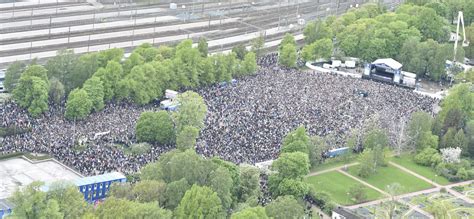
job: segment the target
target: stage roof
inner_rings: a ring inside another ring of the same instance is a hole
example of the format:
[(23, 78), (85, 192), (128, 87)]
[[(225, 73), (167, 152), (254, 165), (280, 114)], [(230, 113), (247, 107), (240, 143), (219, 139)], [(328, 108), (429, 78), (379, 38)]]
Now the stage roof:
[(388, 66), (393, 69), (397, 70), (401, 68), (403, 65), (395, 60), (391, 58), (387, 58), (383, 59), (379, 59), (375, 60), (372, 64), (384, 64)]

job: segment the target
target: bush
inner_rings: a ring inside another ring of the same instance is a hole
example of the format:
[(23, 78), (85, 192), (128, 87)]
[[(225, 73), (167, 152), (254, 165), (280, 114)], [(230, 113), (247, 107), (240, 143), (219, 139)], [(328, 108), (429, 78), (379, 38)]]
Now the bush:
[(313, 204), (314, 204), (324, 211), (325, 213), (330, 214), (333, 209), (337, 206), (335, 202), (331, 199), (330, 195), (324, 192), (319, 192), (315, 191), (311, 186), (308, 193), (306, 196), (306, 200), (308, 200)]
[(143, 155), (147, 153), (151, 150), (151, 145), (147, 143), (136, 143), (138, 144), (133, 144), (130, 148), (131, 153), (134, 155)]
[[(427, 148), (426, 148), (415, 156), (414, 159), (414, 161), (418, 164), (425, 166), (431, 166), (435, 161), (434, 165), (435, 165), (441, 161), (441, 157), (436, 149), (434, 149), (429, 147)], [(438, 159), (439, 156), (439, 161)]]

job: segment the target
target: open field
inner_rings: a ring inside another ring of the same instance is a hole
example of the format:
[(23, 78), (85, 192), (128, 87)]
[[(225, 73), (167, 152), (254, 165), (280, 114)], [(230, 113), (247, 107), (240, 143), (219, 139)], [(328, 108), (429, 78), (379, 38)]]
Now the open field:
[(437, 175), (434, 169), (430, 167), (424, 166), (417, 164), (413, 161), (413, 156), (409, 155), (402, 155), (404, 156), (396, 157), (392, 158), (392, 161), (410, 170), (431, 180), (434, 180), (434, 182), (442, 185), (446, 185), (450, 184), (449, 180), (442, 176)]
[(380, 189), (385, 191), (386, 186), (395, 183), (399, 183), (403, 188), (401, 194), (406, 193), (427, 189), (432, 187), (432, 185), (418, 178), (395, 167), (391, 165), (384, 167), (380, 167), (377, 171), (377, 173), (370, 176), (366, 178), (362, 178), (357, 176), (357, 170), (358, 166), (349, 167), (348, 171), (351, 175), (355, 176)]
[(310, 184), (318, 191), (322, 191), (326, 192), (338, 203), (344, 205), (356, 204), (355, 200), (351, 200), (347, 194), (350, 188), (354, 186), (359, 186), (365, 188), (367, 195), (367, 201), (374, 200), (382, 198), (382, 194), (368, 187), (345, 175), (336, 171), (332, 171), (330, 172), (321, 174), (316, 176), (312, 176), (305, 179), (306, 182)]

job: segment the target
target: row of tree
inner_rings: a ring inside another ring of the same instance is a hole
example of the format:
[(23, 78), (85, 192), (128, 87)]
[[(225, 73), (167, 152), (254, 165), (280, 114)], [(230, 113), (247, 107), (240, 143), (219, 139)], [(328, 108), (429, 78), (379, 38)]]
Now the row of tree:
[[(235, 53), (207, 56), (207, 42), (202, 38), (195, 49), (191, 40), (186, 40), (180, 43), (175, 47), (161, 46), (157, 49), (149, 44), (144, 44), (136, 48), (128, 58), (124, 59), (123, 49), (111, 49), (95, 53), (91, 53), (78, 56), (69, 50), (59, 51), (57, 55), (48, 61), (44, 67), (34, 64), (27, 66), (19, 61), (10, 65), (6, 73), (5, 87), (17, 95), (13, 97), (35, 117), (48, 109), (49, 103), (62, 104), (67, 95), (66, 112), (65, 116), (70, 119), (82, 119), (91, 113), (99, 111), (103, 108), (105, 103), (112, 101), (129, 101), (142, 105), (161, 98), (165, 89), (171, 89), (178, 90), (210, 85), (255, 73), (257, 67), (255, 53), (245, 51), (244, 55), (238, 57)], [(43, 82), (30, 76), (42, 76)]]

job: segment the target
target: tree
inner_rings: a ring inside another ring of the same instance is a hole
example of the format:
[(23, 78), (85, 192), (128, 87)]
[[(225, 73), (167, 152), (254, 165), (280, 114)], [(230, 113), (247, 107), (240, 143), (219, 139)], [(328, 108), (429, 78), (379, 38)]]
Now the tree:
[(145, 202), (156, 202), (163, 203), (164, 201), (164, 195), (166, 188), (166, 184), (162, 182), (153, 180), (142, 180), (135, 184), (133, 187), (132, 193), (134, 194), (135, 198), (136, 201), (144, 203)]
[(290, 44), (296, 47), (296, 42), (293, 35), (289, 33), (286, 33), (281, 42), (280, 43), (280, 47), (279, 45), (280, 54), (282, 49), (285, 45), (286, 45)]
[(92, 102), (87, 93), (84, 89), (77, 89), (77, 88), (70, 92), (66, 105), (65, 117), (71, 120), (80, 120), (86, 118), (90, 113), (92, 109)]
[(461, 148), (461, 150), (465, 153), (466, 153), (468, 145), (468, 140), (465, 135), (463, 129), (459, 129), (457, 133), (455, 134), (454, 139), (454, 143), (453, 147), (457, 147)]
[(103, 84), (100, 78), (94, 76), (84, 82), (83, 88), (87, 93), (92, 103), (92, 110), (96, 112), (101, 111), (104, 107), (104, 89)]
[(388, 146), (389, 145), (388, 138), (386, 134), (383, 130), (379, 129), (376, 128), (368, 132), (364, 138), (363, 147), (366, 148), (374, 149), (377, 146), (381, 146), (379, 147), (384, 148)]
[(185, 93), (179, 94), (177, 100), (179, 103), (179, 111), (173, 114), (174, 120), (175, 118), (176, 128), (178, 133), (186, 126), (191, 126), (196, 128), (200, 130), (204, 127), (204, 120), (206, 116), (207, 111), (207, 107), (202, 97), (198, 94), (192, 91), (186, 91)]
[(57, 201), (58, 207), (59, 212), (66, 218), (78, 218), (86, 212), (87, 208), (87, 204), (84, 199), (83, 194), (79, 192), (76, 186), (67, 182), (62, 181), (58, 181), (51, 184), (47, 193), (47, 197), (48, 199)]
[(454, 128), (449, 128), (447, 132), (444, 135), (441, 141), (440, 148), (443, 148), (454, 147), (455, 143), (455, 139), (456, 131)]
[(148, 219), (157, 218), (172, 219), (172, 212), (167, 210), (161, 209), (157, 202), (144, 203), (140, 203), (127, 200), (123, 199), (118, 199), (113, 197), (109, 197), (104, 202), (100, 204), (96, 210), (95, 215), (100, 218), (144, 218)]
[(240, 43), (239, 44), (235, 46), (232, 48), (232, 52), (234, 52), (239, 60), (244, 60), (244, 58), (248, 51), (247, 50), (244, 44)]
[(468, 140), (468, 147), (465, 153), (467, 153), (472, 159), (474, 156), (474, 120), (469, 120), (471, 121), (468, 121), (465, 127), (466, 136)]
[(311, 44), (306, 45), (303, 49), (302, 54), (303, 58), (307, 61), (310, 61), (320, 59), (329, 59), (331, 56), (333, 52), (333, 44), (330, 38), (325, 38), (316, 41)]
[(170, 115), (165, 111), (160, 111), (156, 112), (143, 112), (137, 122), (136, 131), (137, 140), (143, 142), (155, 143), (164, 144), (172, 144), (175, 140), (175, 131), (173, 122)]
[(208, 56), (208, 44), (206, 38), (202, 37), (199, 40), (198, 45), (197, 47), (202, 57), (204, 58)]
[(434, 218), (450, 218), (449, 212), (454, 208), (450, 203), (442, 200), (434, 200), (431, 205), (428, 205), (426, 209), (426, 210), (432, 214), (433, 214)]
[(252, 207), (246, 208), (238, 212), (232, 214), (231, 219), (266, 219), (270, 218), (266, 215), (265, 208), (259, 206), (257, 207)]
[[(296, 142), (300, 142), (306, 145), (309, 144), (310, 140), (310, 139), (308, 135), (304, 126), (299, 126), (299, 127), (292, 131), (287, 134), (283, 140), (282, 149), (292, 143)], [(306, 150), (302, 151), (300, 151), (305, 153), (308, 151)]]
[[(297, 198), (302, 198), (307, 194), (309, 190), (309, 186), (306, 183), (299, 179), (283, 178), (278, 184), (278, 186), (276, 190), (272, 187), (271, 191), (274, 196), (279, 196), (290, 195)], [(285, 176), (278, 175), (280, 176), (280, 178)]]
[(13, 211), (11, 216), (17, 218), (42, 218), (46, 216), (58, 216), (58, 212), (57, 203), (52, 202), (48, 202), (46, 195), (47, 194), (39, 189), (44, 185), (44, 183), (36, 181), (31, 183), (31, 184), (20, 190), (15, 191), (10, 199), (9, 199), (15, 207)]
[(403, 187), (398, 183), (393, 183), (388, 185), (387, 185), (385, 190), (390, 196), (390, 200), (388, 203), (388, 213), (390, 218), (394, 218), (394, 217), (396, 210), (397, 205), (396, 200), (396, 195), (401, 194), (399, 193), (403, 192)]
[(255, 53), (257, 57), (260, 57), (265, 44), (265, 41), (264, 36), (260, 35), (260, 36), (256, 38), (251, 41), (251, 51)]
[(249, 165), (241, 165), (240, 168), (239, 176), (240, 180), (239, 188), (238, 197), (239, 202), (244, 202), (250, 198), (255, 197), (259, 197), (260, 193), (260, 173), (259, 169)]
[(273, 162), (272, 167), (274, 170), (278, 171), (279, 175), (289, 178), (294, 178), (294, 179), (302, 177), (308, 174), (309, 170), (309, 162), (308, 155), (304, 153), (300, 152), (293, 152), (291, 153), (285, 153), (281, 154), (279, 158)]
[(304, 29), (303, 34), (304, 35), (306, 44), (311, 44), (318, 40), (328, 38), (332, 38), (333, 34), (332, 31), (329, 27), (325, 21), (313, 21), (315, 22), (310, 22), (306, 25)]
[(209, 188), (204, 186), (204, 187), (193, 185), (190, 190), (187, 191), (184, 196), (177, 208), (176, 207), (175, 216), (178, 218), (220, 218), (225, 217), (225, 213), (222, 208), (221, 201), (217, 195), (217, 193), (213, 191)]
[(420, 151), (426, 148), (426, 147), (424, 143), (426, 142), (422, 141), (426, 133), (432, 134), (431, 133), (431, 128), (433, 123), (433, 119), (432, 118), (429, 114), (425, 112), (420, 111), (412, 114), (411, 119), (408, 124), (407, 132), (408, 138), (407, 145), (411, 148), (417, 150), (415, 151)]
[(50, 81), (49, 98), (54, 104), (59, 105), (64, 98), (65, 96), (65, 90), (64, 86), (58, 79), (54, 78), (53, 77)]
[(256, 61), (256, 57), (255, 53), (251, 52), (247, 53), (246, 52), (244, 59), (241, 64), (243, 69), (244, 75), (251, 75), (255, 73), (258, 67)]
[(74, 72), (74, 68), (76, 67), (76, 63), (78, 59), (73, 50), (58, 50), (57, 55), (48, 60), (45, 66), (48, 72), (48, 77), (51, 78), (53, 77), (58, 79), (66, 88), (68, 91), (72, 88), (71, 79)]
[(25, 71), (20, 79), (18, 84), (13, 92), (13, 97), (18, 103), (21, 107), (27, 108), (28, 112), (34, 117), (38, 116), (47, 110), (48, 110), (48, 99), (49, 83), (39, 77), (35, 76), (28, 76)]
[(443, 162), (448, 163), (458, 163), (461, 161), (460, 158), (462, 150), (462, 149), (458, 147), (456, 148), (448, 147), (450, 148), (442, 148), (441, 151)]
[(209, 182), (207, 183), (206, 183), (212, 190), (216, 192), (221, 201), (223, 209), (228, 209), (231, 205), (233, 202), (232, 192), (233, 182), (232, 178), (229, 171), (224, 167), (221, 166), (216, 169), (215, 170), (210, 172), (209, 178)]
[(25, 69), (26, 68), (26, 64), (22, 62), (18, 61), (16, 61), (9, 65), (5, 74), (4, 87), (5, 85), (6, 90), (10, 91), (11, 92), (15, 89), (16, 85), (17, 85), (22, 73)]
[(433, 159), (436, 155), (437, 158), (439, 155), (438, 151), (437, 150), (433, 148), (427, 147), (422, 151), (417, 154), (414, 158), (414, 161), (418, 164), (420, 164), (426, 166), (433, 166), (437, 164), (437, 163), (432, 162), (437, 160), (439, 160), (436, 158), (435, 160)]
[(183, 197), (187, 190), (191, 188), (191, 186), (190, 186), (185, 178), (180, 179), (182, 180), (174, 181), (172, 182), (167, 185), (166, 190), (164, 194), (165, 201), (163, 206), (169, 209), (174, 209), (176, 208)]
[(199, 85), (198, 70), (199, 64), (202, 58), (201, 54), (197, 48), (192, 48), (192, 40), (184, 40), (176, 46), (176, 52), (174, 60), (175, 64), (175, 71), (179, 78), (180, 84), (184, 87), (189, 87), (193, 88)]
[(181, 150), (186, 150), (192, 148), (196, 145), (196, 140), (199, 135), (199, 129), (196, 128), (191, 126), (185, 126), (177, 135), (176, 143), (176, 147)]
[(377, 145), (373, 148), (366, 148), (363, 152), (359, 158), (359, 163), (360, 163), (358, 171), (358, 175), (365, 178), (371, 175), (376, 172), (378, 167), (386, 165), (386, 150), (379, 145)]
[(213, 59), (212, 57), (208, 57), (204, 59), (203, 59), (200, 64), (199, 67), (199, 81), (201, 86), (205, 86), (213, 84), (216, 80), (215, 76), (215, 72)]
[(109, 61), (105, 69), (101, 68), (97, 70), (97, 72), (93, 75), (100, 78), (103, 84), (104, 90), (104, 101), (109, 101), (113, 99), (114, 98), (118, 88), (118, 84), (120, 79), (124, 76), (124, 72), (121, 65), (118, 62), (114, 61)]
[(358, 185), (353, 185), (355, 186), (350, 187), (348, 191), (348, 192), (352, 199), (354, 199), (356, 203), (360, 203), (366, 201), (367, 199), (367, 193), (364, 187), (362, 187)]
[(322, 163), (324, 159), (323, 158), (322, 156), (324, 152), (328, 149), (328, 147), (325, 141), (321, 137), (317, 136), (312, 136), (308, 145), (308, 151), (309, 159), (311, 166), (311, 167), (315, 167), (318, 164)]
[(296, 67), (297, 54), (296, 53), (296, 48), (295, 46), (291, 44), (287, 44), (282, 46), (279, 56), (279, 63), (284, 66), (287, 67)]
[(303, 208), (293, 196), (280, 196), (265, 207), (265, 208), (267, 215), (271, 218), (277, 219), (298, 218), (303, 218), (304, 216), (304, 210)]
[(69, 81), (69, 87), (66, 88), (66, 93), (69, 93), (71, 90), (79, 87), (96, 72), (99, 68), (99, 54), (97, 53), (87, 53), (80, 56), (75, 63), (73, 70), (67, 79), (65, 79)]

